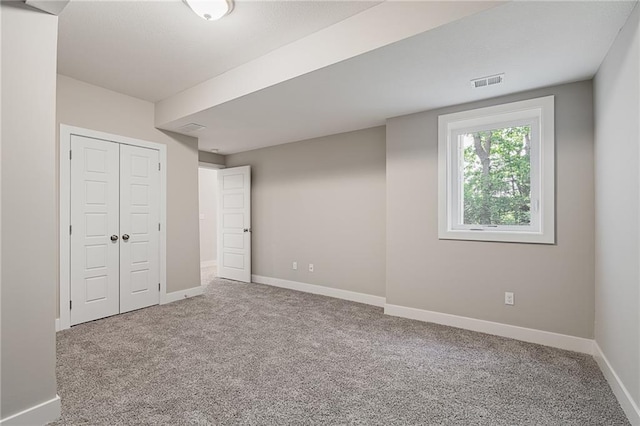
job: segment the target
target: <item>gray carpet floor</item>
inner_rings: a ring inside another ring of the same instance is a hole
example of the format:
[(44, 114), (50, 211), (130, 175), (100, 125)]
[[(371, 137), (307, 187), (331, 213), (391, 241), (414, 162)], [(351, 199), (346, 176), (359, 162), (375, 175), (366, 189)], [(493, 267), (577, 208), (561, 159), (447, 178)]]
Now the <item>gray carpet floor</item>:
[(205, 295), (84, 324), (57, 334), (57, 376), (63, 416), (55, 425), (213, 425), (236, 424), (267, 425), (313, 424), (413, 425), (628, 425), (626, 418), (593, 359), (589, 356), (458, 329), (386, 316), (380, 308), (319, 296), (254, 284), (206, 278), (209, 282)]

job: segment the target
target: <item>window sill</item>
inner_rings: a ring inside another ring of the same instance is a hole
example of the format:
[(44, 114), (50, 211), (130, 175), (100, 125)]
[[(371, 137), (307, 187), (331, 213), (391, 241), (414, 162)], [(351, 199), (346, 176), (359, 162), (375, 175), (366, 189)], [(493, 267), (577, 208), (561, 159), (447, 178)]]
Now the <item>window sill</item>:
[(441, 240), (457, 240), (474, 241), (497, 242), (517, 243), (536, 244), (546, 244), (551, 245), (555, 244), (555, 236), (538, 232), (531, 232), (521, 231), (517, 232), (511, 231), (479, 230), (475, 231), (467, 230), (440, 230), (438, 237)]

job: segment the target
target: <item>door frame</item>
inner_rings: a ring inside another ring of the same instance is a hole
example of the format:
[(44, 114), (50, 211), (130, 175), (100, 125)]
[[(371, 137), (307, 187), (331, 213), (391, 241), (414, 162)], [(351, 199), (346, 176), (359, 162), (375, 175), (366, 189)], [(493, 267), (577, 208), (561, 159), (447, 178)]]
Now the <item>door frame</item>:
[(70, 242), (70, 226), (71, 178), (69, 157), (71, 148), (71, 136), (76, 135), (105, 141), (157, 150), (159, 154), (160, 168), (160, 247), (160, 304), (167, 303), (166, 278), (166, 210), (167, 154), (166, 145), (83, 128), (60, 124), (59, 135), (59, 253), (59, 306), (60, 312), (59, 317), (59, 329), (64, 330), (70, 328)]
[(227, 167), (224, 165), (199, 161), (198, 165), (199, 164), (198, 168), (205, 168), (218, 170), (219, 169), (223, 169)]
[[(226, 166), (221, 164), (199, 161), (198, 170), (202, 169), (219, 170), (226, 168)], [(200, 264), (200, 268), (205, 267), (201, 259)], [(199, 229), (199, 236), (200, 234), (200, 220), (198, 221)], [(215, 264), (216, 266), (217, 264), (217, 256), (216, 254)], [(216, 200), (217, 198), (217, 187), (216, 189)], [(217, 250), (217, 239), (216, 241), (216, 252)], [(201, 258), (202, 253), (200, 251), (200, 260)], [(200, 180), (198, 183), (200, 184)], [(210, 266), (212, 265), (208, 265), (206, 266)], [(217, 227), (217, 222), (216, 225)]]

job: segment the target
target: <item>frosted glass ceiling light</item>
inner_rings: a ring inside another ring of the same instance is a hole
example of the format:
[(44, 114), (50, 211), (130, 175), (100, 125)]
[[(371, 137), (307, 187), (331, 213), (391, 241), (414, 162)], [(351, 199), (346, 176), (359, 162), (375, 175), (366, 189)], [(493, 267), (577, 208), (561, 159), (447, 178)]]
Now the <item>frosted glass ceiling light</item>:
[(219, 19), (230, 13), (233, 8), (233, 0), (183, 0), (196, 14), (207, 21)]

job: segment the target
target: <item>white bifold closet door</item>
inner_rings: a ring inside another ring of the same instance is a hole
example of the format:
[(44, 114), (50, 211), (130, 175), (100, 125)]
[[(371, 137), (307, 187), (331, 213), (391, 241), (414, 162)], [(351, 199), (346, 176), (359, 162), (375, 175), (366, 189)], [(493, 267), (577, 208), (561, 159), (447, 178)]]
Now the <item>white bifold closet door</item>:
[(119, 145), (107, 142), (73, 135), (71, 139), (71, 147), (74, 157), (71, 161), (71, 281), (71, 325), (101, 318), (119, 313), (119, 266), (120, 262), (119, 235)]
[(73, 135), (71, 139), (71, 265), (70, 299), (71, 303), (71, 325), (93, 320), (159, 303), (159, 190), (158, 151)]
[(158, 304), (159, 302), (160, 281), (159, 276), (159, 221), (160, 201), (159, 186), (160, 182), (159, 159), (159, 151), (126, 145), (120, 145), (120, 227), (121, 231), (120, 254), (120, 313)]

